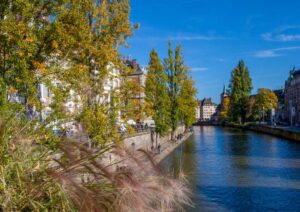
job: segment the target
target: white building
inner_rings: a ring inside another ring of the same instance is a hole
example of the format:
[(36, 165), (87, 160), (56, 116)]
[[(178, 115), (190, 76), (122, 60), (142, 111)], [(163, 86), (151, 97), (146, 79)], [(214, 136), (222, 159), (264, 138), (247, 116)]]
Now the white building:
[[(42, 104), (42, 108), (39, 113), (35, 108), (32, 108), (25, 113), (29, 114), (28, 118), (34, 117), (38, 117), (44, 120), (50, 115), (52, 111), (51, 107), (51, 103), (53, 103), (54, 94), (48, 86), (44, 83), (40, 83), (37, 88), (37, 93), (39, 100)], [(108, 76), (103, 85), (103, 92), (98, 100), (100, 104), (105, 104), (110, 105), (111, 99), (112, 99), (111, 95), (113, 91), (118, 91), (120, 84), (119, 70), (110, 65), (108, 67)], [(74, 90), (70, 89), (68, 96), (64, 101), (63, 106), (63, 110), (65, 113), (75, 115), (73, 114), (79, 113), (82, 109), (83, 104), (82, 103), (81, 98)], [(67, 120), (63, 121), (62, 128), (67, 128), (72, 134), (76, 133), (80, 127), (75, 120)], [(8, 101), (23, 104), (25, 103), (25, 98), (21, 96), (16, 92), (12, 93), (8, 93), (7, 96)], [(59, 87), (64, 88), (68, 87), (67, 83), (56, 80), (51, 80), (51, 87), (55, 88)], [(56, 121), (50, 124), (56, 129), (58, 124)], [(66, 63), (61, 66), (67, 68)]]
[(217, 104), (213, 103), (210, 98), (206, 99), (206, 98), (201, 101), (200, 102), (200, 120), (203, 121), (211, 121), (213, 116), (215, 115), (217, 107)]
[(201, 108), (200, 110), (201, 106), (201, 101), (197, 100), (196, 114), (196, 120), (200, 120), (200, 112)]
[(110, 103), (112, 98), (111, 94), (112, 94), (113, 91), (118, 91), (120, 87), (120, 75), (119, 70), (110, 65), (108, 67), (109, 73), (107, 78), (104, 83), (103, 87), (104, 89), (103, 96), (100, 97), (100, 102), (101, 104), (106, 103)]

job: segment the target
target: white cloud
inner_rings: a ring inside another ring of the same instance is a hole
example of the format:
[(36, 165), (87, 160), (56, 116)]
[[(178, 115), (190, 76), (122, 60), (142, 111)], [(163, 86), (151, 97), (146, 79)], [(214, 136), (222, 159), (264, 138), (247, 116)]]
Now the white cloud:
[(192, 72), (203, 72), (208, 70), (208, 68), (206, 67), (193, 67), (195, 68), (190, 68)]
[(269, 41), (273, 40), (272, 39), (272, 33), (265, 33), (261, 34), (261, 36), (264, 40)]
[(175, 41), (208, 41), (225, 39), (227, 38), (218, 36), (198, 35), (184, 35), (178, 34), (180, 35), (175, 35), (157, 36), (142, 36), (130, 38), (133, 40), (148, 41), (152, 42), (163, 41), (170, 41), (168, 40)]
[(203, 40), (207, 41), (214, 40), (223, 39), (222, 37), (210, 36), (200, 35), (196, 35), (198, 36), (176, 36), (168, 38), (171, 40), (182, 41), (188, 41)]
[(277, 36), (277, 39), (280, 41), (285, 41), (283, 42), (292, 41), (296, 41), (300, 40), (300, 34), (289, 35), (281, 34)]
[(268, 50), (263, 50), (265, 51), (260, 51), (256, 52), (254, 56), (258, 58), (267, 58), (278, 57), (281, 55), (275, 52), (276, 51)]
[(261, 58), (269, 58), (278, 57), (284, 55), (281, 53), (288, 51), (300, 49), (300, 46), (295, 46), (291, 47), (287, 47), (271, 49), (258, 51), (254, 53), (254, 57)]
[(269, 41), (274, 41), (285, 42), (296, 41), (300, 41), (300, 34), (279, 34), (275, 35), (271, 33), (265, 33), (261, 35), (264, 40)]
[[(299, 33), (300, 26), (283, 26), (285, 27), (278, 28), (271, 32), (261, 34), (261, 36), (264, 40), (269, 41), (289, 42), (294, 41), (300, 41), (300, 31)], [(294, 30), (294, 32), (292, 33), (287, 33), (288, 30)]]

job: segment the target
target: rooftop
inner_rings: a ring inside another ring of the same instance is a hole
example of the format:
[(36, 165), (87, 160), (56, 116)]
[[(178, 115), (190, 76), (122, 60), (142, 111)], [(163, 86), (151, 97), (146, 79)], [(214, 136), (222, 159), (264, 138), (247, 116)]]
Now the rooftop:
[(212, 98), (204, 98), (203, 100), (199, 101), (198, 101), (200, 106), (217, 106), (217, 104), (213, 103), (211, 99)]
[(144, 73), (141, 68), (139, 64), (138, 64), (136, 59), (130, 60), (131, 59), (126, 59), (125, 62), (126, 65), (131, 68), (134, 69), (134, 72), (130, 74), (130, 76), (137, 75), (143, 75)]

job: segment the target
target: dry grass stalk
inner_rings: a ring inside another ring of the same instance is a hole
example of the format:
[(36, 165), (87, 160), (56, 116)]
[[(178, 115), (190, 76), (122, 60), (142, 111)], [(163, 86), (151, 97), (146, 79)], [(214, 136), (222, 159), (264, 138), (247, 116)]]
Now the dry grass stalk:
[[(165, 211), (182, 210), (182, 205), (186, 204), (190, 205), (191, 203), (188, 197), (189, 191), (183, 181), (172, 179), (163, 174), (151, 159), (147, 152), (139, 150), (139, 154), (134, 154), (119, 147), (113, 147), (113, 152), (110, 147), (101, 151), (102, 150), (88, 149), (86, 145), (75, 142), (65, 142), (61, 148), (63, 157), (57, 163), (57, 165), (49, 170), (49, 174), (59, 182), (78, 208), (82, 211), (119, 211), (123, 212), (140, 211)], [(103, 157), (104, 153), (109, 153), (114, 155), (114, 162), (109, 165)]]

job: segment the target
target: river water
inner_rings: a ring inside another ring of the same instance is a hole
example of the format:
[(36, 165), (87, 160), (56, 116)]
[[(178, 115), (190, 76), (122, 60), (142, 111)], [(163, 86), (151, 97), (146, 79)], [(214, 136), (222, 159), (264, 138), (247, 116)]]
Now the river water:
[(185, 211), (277, 211), (300, 211), (300, 143), (298, 143), (275, 137), (236, 129), (216, 127), (194, 127), (195, 133), (173, 153), (161, 163), (164, 169), (176, 174), (181, 170), (187, 175), (193, 194), (194, 208), (188, 207)]

